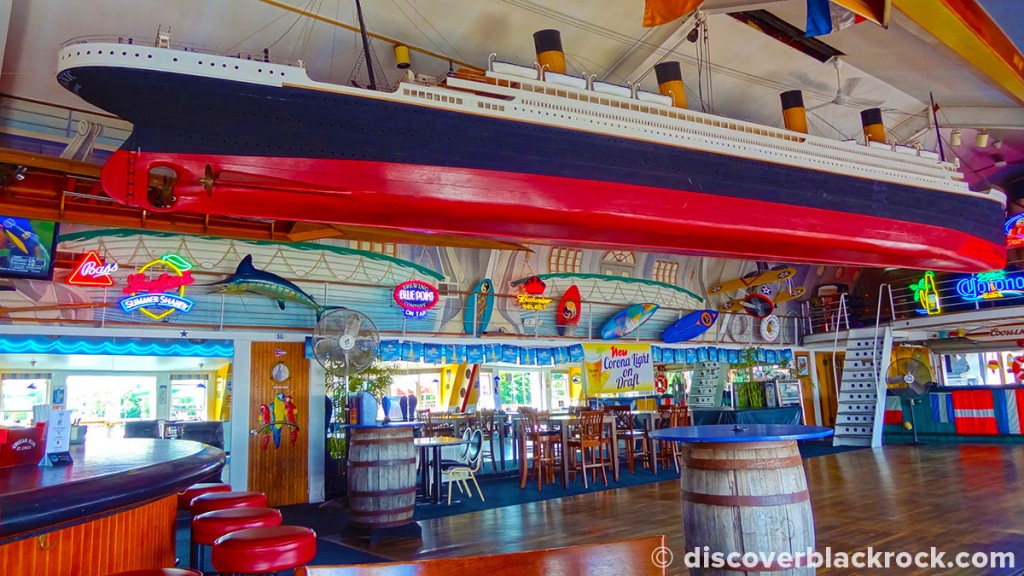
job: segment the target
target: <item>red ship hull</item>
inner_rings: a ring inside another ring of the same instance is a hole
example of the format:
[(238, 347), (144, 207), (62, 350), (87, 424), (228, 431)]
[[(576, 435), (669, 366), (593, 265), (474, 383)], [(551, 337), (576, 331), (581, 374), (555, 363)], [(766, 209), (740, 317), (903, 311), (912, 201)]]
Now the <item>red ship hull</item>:
[[(599, 248), (626, 247), (647, 251), (796, 262), (829, 262), (871, 266), (976, 272), (1000, 269), (1005, 265), (1006, 247), (949, 228), (796, 205), (645, 186), (510, 172), (368, 161), (117, 152), (109, 160), (102, 171), (102, 187), (116, 201), (150, 210), (186, 212), (355, 225), (500, 240)], [(171, 202), (164, 191), (166, 208), (160, 208), (159, 193), (150, 189), (147, 173), (156, 166), (171, 168), (177, 175)]]

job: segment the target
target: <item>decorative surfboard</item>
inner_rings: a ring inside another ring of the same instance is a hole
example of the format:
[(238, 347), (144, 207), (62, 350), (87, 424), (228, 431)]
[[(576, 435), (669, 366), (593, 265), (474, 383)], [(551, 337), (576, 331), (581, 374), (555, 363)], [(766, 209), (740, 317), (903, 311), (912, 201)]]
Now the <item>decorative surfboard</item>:
[(740, 278), (727, 281), (714, 285), (708, 289), (708, 295), (724, 294), (738, 290), (742, 290), (784, 280), (793, 277), (797, 271), (794, 268), (785, 266), (777, 266), (769, 270), (761, 272), (757, 271), (752, 272)]
[(581, 298), (579, 290), (577, 286), (573, 284), (563, 294), (557, 309), (556, 328), (559, 336), (572, 336), (579, 322), (581, 315)]
[(601, 329), (601, 337), (606, 340), (611, 340), (620, 338), (629, 334), (645, 323), (657, 310), (659, 305), (651, 303), (633, 304), (612, 317)]
[(475, 285), (467, 299), (467, 303), (464, 314), (464, 329), (467, 334), (480, 335), (485, 332), (490, 321), (493, 310), (495, 298), (493, 292), (493, 284), (489, 278), (485, 278)]
[(672, 343), (681, 342), (693, 339), (699, 336), (709, 329), (715, 322), (720, 314), (716, 311), (710, 310), (698, 310), (685, 315), (663, 331), (662, 340), (667, 343)]

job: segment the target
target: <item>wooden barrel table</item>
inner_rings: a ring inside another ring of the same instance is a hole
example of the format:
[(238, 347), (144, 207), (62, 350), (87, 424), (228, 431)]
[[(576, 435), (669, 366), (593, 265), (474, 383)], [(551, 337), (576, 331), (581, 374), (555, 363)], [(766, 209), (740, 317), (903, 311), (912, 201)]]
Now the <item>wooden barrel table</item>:
[(369, 531), (385, 528), (394, 528), (412, 523), (416, 494), (416, 457), (412, 426), (374, 426), (370, 427), (351, 427), (349, 431), (348, 472), (348, 499), (350, 514), (350, 525), (354, 528)]
[[(706, 576), (747, 575), (812, 575), (816, 570), (806, 564), (806, 553), (815, 549), (814, 521), (804, 471), (796, 440), (825, 437), (833, 433), (829, 428), (804, 426), (751, 424), (742, 426), (720, 425), (671, 428), (653, 432), (652, 437), (659, 440), (686, 442), (681, 480), (682, 517), (686, 543), (685, 553), (698, 551), (712, 561), (689, 569), (692, 574)], [(713, 562), (716, 552), (722, 560), (732, 553), (736, 562), (727, 566)], [(780, 554), (784, 554), (785, 562), (776, 562)]]

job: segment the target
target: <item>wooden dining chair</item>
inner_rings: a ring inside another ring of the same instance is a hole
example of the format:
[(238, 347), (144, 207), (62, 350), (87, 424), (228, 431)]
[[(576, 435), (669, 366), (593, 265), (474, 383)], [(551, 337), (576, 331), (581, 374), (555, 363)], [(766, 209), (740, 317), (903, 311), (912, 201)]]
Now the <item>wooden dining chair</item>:
[[(637, 428), (631, 409), (628, 405), (615, 405), (613, 406), (605, 406), (604, 411), (614, 415), (617, 438), (624, 441), (624, 453), (627, 461), (630, 473), (634, 473), (634, 460), (641, 459), (647, 467), (648, 451), (649, 433), (646, 428)], [(636, 449), (639, 441), (640, 449)]]
[(525, 488), (530, 474), (534, 473), (537, 478), (537, 486), (540, 491), (545, 482), (549, 483), (554, 482), (556, 466), (555, 444), (560, 441), (557, 434), (543, 428), (540, 423), (540, 414), (534, 409), (522, 406), (519, 410), (524, 440), (524, 447), (527, 442), (532, 446), (533, 456), (528, 467), (526, 463), (526, 450), (520, 455), (523, 460), (521, 479), (521, 488)]
[(454, 574), (485, 574), (489, 576), (544, 576), (559, 575), (616, 576), (667, 576), (667, 563), (654, 562), (651, 558), (661, 558), (658, 552), (666, 547), (664, 535), (641, 538), (542, 550), (500, 554), (391, 563), (300, 567), (295, 572), (295, 576), (450, 576)]
[[(576, 450), (580, 451), (580, 471), (582, 472), (584, 487), (588, 489), (587, 471), (592, 470), (596, 482), (596, 470), (600, 469), (604, 486), (608, 485), (607, 476), (605, 467), (609, 462), (605, 455), (606, 448), (610, 452), (610, 440), (604, 421), (605, 413), (601, 411), (585, 411), (580, 414), (579, 425), (579, 436), (568, 440), (567, 453), (572, 462), (576, 463)], [(590, 461), (588, 464), (588, 451), (590, 456)], [(577, 471), (574, 466), (573, 475)]]
[[(671, 405), (669, 406), (659, 406), (658, 411), (658, 417), (656, 421), (656, 428), (661, 429), (688, 425), (688, 407)], [(681, 453), (679, 443), (668, 441), (658, 441), (658, 463), (667, 468), (670, 462), (677, 473), (681, 472)]]

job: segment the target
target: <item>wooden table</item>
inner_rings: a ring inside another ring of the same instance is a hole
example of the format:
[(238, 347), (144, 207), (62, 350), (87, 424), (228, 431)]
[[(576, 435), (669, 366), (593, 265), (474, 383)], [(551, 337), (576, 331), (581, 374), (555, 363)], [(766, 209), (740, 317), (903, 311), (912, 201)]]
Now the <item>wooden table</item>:
[[(578, 416), (560, 415), (539, 418), (540, 423), (549, 425), (558, 424), (560, 428), (560, 440), (562, 448), (562, 484), (564, 488), (568, 487), (570, 471), (567, 452), (569, 438), (569, 428), (580, 421)], [(619, 467), (617, 441), (618, 437), (613, 415), (605, 414), (604, 425), (610, 428), (609, 436), (611, 440), (610, 445), (610, 457), (612, 462), (613, 480), (619, 481)], [(521, 476), (525, 472), (526, 462), (526, 438), (522, 428), (522, 422), (520, 418), (515, 424), (519, 457), (518, 463)]]
[[(751, 424), (747, 425), (716, 425), (667, 428), (650, 433), (654, 440), (685, 442), (684, 459), (687, 468), (681, 477), (683, 519), (687, 550), (699, 549), (722, 554), (734, 553), (791, 554), (804, 553), (815, 546), (814, 524), (802, 461), (796, 440), (823, 438), (832, 435), (832, 428), (808, 426)], [(782, 573), (806, 575), (815, 574), (812, 566), (789, 569)], [(693, 575), (721, 573), (706, 567), (690, 567)], [(760, 567), (761, 570), (778, 570), (778, 565)], [(743, 565), (748, 571), (757, 569)]]

